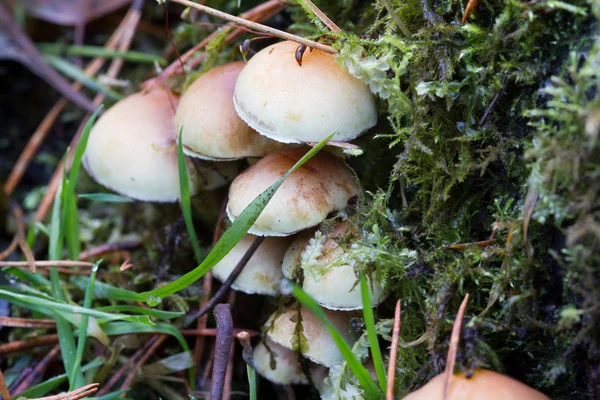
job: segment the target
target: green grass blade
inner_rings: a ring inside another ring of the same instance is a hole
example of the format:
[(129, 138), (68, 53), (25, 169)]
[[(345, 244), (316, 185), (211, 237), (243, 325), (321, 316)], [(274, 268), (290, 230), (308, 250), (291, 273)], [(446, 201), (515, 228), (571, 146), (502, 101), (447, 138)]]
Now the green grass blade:
[[(86, 315), (82, 315), (78, 338), (77, 349), (75, 360), (75, 363), (71, 372), (69, 381), (70, 383), (69, 392), (75, 389), (74, 385), (76, 374), (81, 373), (81, 365), (87, 337), (89, 317)], [(95, 280), (99, 261), (94, 266), (91, 273), (89, 286), (85, 293), (83, 307), (87, 308), (91, 308)]]
[(178, 279), (152, 291), (141, 293), (145, 298), (148, 303), (152, 306), (156, 305), (162, 298), (177, 292), (189, 286), (199, 279), (225, 256), (244, 236), (286, 178), (294, 171), (300, 167), (322, 149), (329, 140), (333, 137), (333, 132), (320, 142), (303, 157), (283, 176), (253, 200), (250, 204), (231, 225), (204, 260), (198, 267), (184, 275)]
[(126, 398), (121, 397), (121, 395), (128, 392), (132, 388), (129, 388), (120, 390), (98, 397), (94, 397), (94, 400), (112, 400), (120, 398), (123, 399), (128, 399)]
[[(94, 296), (98, 298), (117, 300), (142, 301), (146, 299), (143, 295), (129, 290), (123, 289), (101, 282), (96, 282), (94, 290)], [(88, 284), (89, 277), (83, 276), (76, 276), (71, 278), (71, 283), (73, 283), (84, 291)]]
[(370, 375), (368, 371), (356, 357), (352, 351), (350, 346), (331, 323), (322, 309), (314, 300), (299, 287), (291, 282), (289, 282), (292, 289), (291, 293), (299, 302), (313, 313), (321, 322), (325, 324), (335, 342), (344, 358), (348, 366), (357, 378), (361, 386), (365, 393), (366, 398), (370, 400), (377, 400), (381, 398), (381, 392), (377, 385)]
[(363, 314), (367, 332), (367, 334), (371, 349), (371, 353), (378, 379), (381, 388), (387, 388), (387, 383), (386, 374), (375, 325), (374, 315), (367, 280), (364, 273), (360, 272), (360, 284), (363, 308)]
[(257, 400), (257, 393), (256, 376), (256, 372), (254, 368), (248, 364), (246, 365), (247, 369), (247, 373), (249, 386), (250, 396), (250, 400)]
[(86, 57), (99, 57), (109, 59), (120, 58), (126, 61), (144, 63), (152, 63), (157, 62), (161, 65), (166, 65), (166, 60), (159, 56), (130, 50), (125, 52), (116, 50), (111, 50), (100, 46), (80, 45), (65, 45), (57, 43), (40, 43), (36, 45), (40, 50), (41, 53), (46, 54), (58, 55), (63, 54)]
[(86, 87), (96, 92), (102, 93), (114, 100), (120, 100), (124, 97), (117, 92), (98, 82), (94, 79), (86, 75), (79, 67), (60, 57), (49, 54), (44, 55), (44, 60), (48, 62), (51, 66), (66, 76), (79, 82)]
[(181, 127), (179, 135), (178, 148), (178, 166), (180, 189), (180, 198), (181, 206), (187, 231), (191, 241), (195, 257), (197, 263), (200, 263), (202, 259), (202, 252), (193, 223), (191, 204), (191, 198), (188, 174), (186, 159), (183, 151), (182, 140), (182, 135), (183, 127)]
[[(67, 380), (67, 374), (65, 373), (53, 377), (41, 383), (31, 387), (20, 393), (16, 394), (13, 398), (36, 398), (41, 397), (45, 395), (52, 390), (59, 386)], [(87, 364), (80, 369), (84, 372), (93, 368), (97, 368), (103, 364), (105, 360), (101, 357), (99, 357)]]
[(139, 314), (144, 314), (154, 318), (161, 319), (171, 319), (179, 317), (186, 313), (180, 312), (165, 311), (159, 310), (146, 308), (137, 306), (129, 305), (113, 305), (115, 306), (96, 307), (95, 309), (98, 311), (111, 312), (115, 312), (119, 313), (124, 312), (131, 312)]
[(75, 195), (75, 191), (84, 153), (88, 140), (91, 129), (98, 115), (103, 106), (99, 106), (88, 120), (82, 132), (82, 134), (75, 151), (67, 180), (67, 184), (64, 189), (64, 197), (63, 212), (65, 216), (65, 225), (64, 229), (69, 257), (72, 261), (79, 259), (80, 250), (79, 227), (77, 205), (77, 199)]
[(129, 197), (124, 196), (115, 194), (105, 193), (92, 193), (88, 194), (81, 194), (77, 197), (93, 201), (111, 203), (131, 203), (137, 201)]

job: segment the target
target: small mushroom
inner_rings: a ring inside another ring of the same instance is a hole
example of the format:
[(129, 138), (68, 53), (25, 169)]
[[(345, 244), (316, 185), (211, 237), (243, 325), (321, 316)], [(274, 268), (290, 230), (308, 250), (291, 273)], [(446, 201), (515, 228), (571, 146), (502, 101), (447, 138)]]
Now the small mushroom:
[[(100, 117), (90, 132), (83, 163), (88, 173), (99, 183), (118, 193), (143, 201), (166, 202), (174, 202), (180, 197), (177, 148), (174, 124), (174, 108), (179, 100), (164, 89), (156, 89), (146, 93), (136, 93), (118, 102)], [(231, 165), (213, 167), (206, 165), (199, 167), (187, 159), (190, 190), (192, 195), (201, 189), (209, 190), (227, 183), (224, 175), (231, 175)]]
[[(465, 374), (452, 375), (450, 382), (447, 400), (549, 400), (550, 398), (538, 391), (516, 380), (501, 374), (487, 370), (482, 369), (474, 371), (474, 375), (468, 378)], [(421, 388), (406, 396), (403, 400), (442, 400), (444, 389), (444, 374), (439, 374), (433, 378)]]
[[(358, 194), (359, 188), (352, 171), (341, 160), (326, 152), (320, 152), (289, 176), (283, 183), (248, 232), (260, 236), (287, 236), (319, 224), (332, 212), (345, 209), (350, 199)], [(307, 151), (300, 149), (289, 149), (276, 153), (272, 153), (265, 157), (236, 177), (230, 188), (226, 213), (233, 222), (252, 200), (283, 176)]]
[[(282, 279), (281, 266), (285, 251), (290, 242), (290, 238), (266, 238), (257, 249), (231, 287), (236, 290), (251, 294), (260, 294), (273, 296), (277, 294)], [(225, 281), (256, 238), (252, 235), (247, 235), (216, 265), (212, 270), (215, 277), (221, 281)]]
[(336, 132), (333, 141), (350, 141), (377, 123), (377, 111), (374, 98), (366, 85), (342, 69), (333, 55), (314, 49), (304, 52), (301, 67), (296, 60), (297, 42), (283, 41), (265, 48), (252, 57), (240, 74), (235, 87), (234, 100), (235, 109), (241, 118), (259, 133), (275, 140), (286, 143), (295, 143), (318, 142), (331, 133)]
[(227, 64), (214, 68), (204, 74), (191, 84), (184, 93), (177, 109), (175, 120), (177, 133), (182, 129), (182, 139), (184, 152), (190, 156), (210, 160), (218, 160), (222, 161), (250, 157), (261, 157), (273, 151), (276, 151), (286, 146), (260, 135), (239, 118), (235, 111), (232, 98), (237, 77), (245, 64), (241, 61)]
[[(316, 363), (329, 367), (343, 361), (343, 357), (327, 328), (314, 314), (307, 309), (302, 307), (300, 313), (302, 320), (302, 325), (308, 348), (302, 346), (298, 349), (294, 349), (294, 343), (298, 336), (296, 329), (297, 310), (289, 308), (281, 314), (274, 313), (269, 319), (266, 324), (268, 328), (267, 333), (268, 338), (289, 350), (299, 350), (301, 354)], [(349, 320), (350, 316), (348, 313), (324, 310), (327, 317), (349, 344), (353, 343), (349, 334)]]
[[(257, 345), (254, 350), (254, 365), (258, 373), (273, 383), (285, 385), (292, 384), (308, 384), (308, 379), (304, 374), (301, 366), (298, 360), (298, 354), (266, 338), (266, 345), (262, 342)], [(318, 367), (320, 375), (325, 375), (326, 368)], [(271, 366), (272, 355), (275, 369)], [(310, 369), (315, 369), (316, 365)]]
[[(282, 267), (283, 275), (289, 279), (294, 279), (296, 268), (303, 268), (303, 289), (316, 301), (321, 305), (332, 310), (354, 310), (361, 309), (363, 305), (360, 286), (358, 280), (358, 275), (355, 270), (356, 261), (352, 259), (344, 260), (346, 251), (340, 243), (345, 242), (350, 246), (353, 241), (353, 232), (347, 223), (338, 223), (329, 234), (307, 232), (299, 235), (291, 244), (285, 255)], [(385, 299), (386, 293), (378, 281), (367, 277), (372, 305), (376, 306)]]

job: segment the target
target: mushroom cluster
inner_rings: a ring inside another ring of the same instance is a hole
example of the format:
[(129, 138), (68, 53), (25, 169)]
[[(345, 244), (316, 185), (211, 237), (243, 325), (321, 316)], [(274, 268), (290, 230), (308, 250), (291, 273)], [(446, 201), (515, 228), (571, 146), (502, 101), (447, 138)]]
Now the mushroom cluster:
[[(234, 62), (214, 68), (196, 79), (179, 98), (162, 87), (132, 95), (116, 104), (99, 119), (91, 132), (84, 160), (88, 173), (103, 185), (121, 194), (144, 201), (176, 201), (180, 198), (177, 155), (177, 141), (181, 131), (181, 143), (188, 165), (191, 195), (223, 185), (237, 172), (231, 161), (251, 157), (260, 159), (234, 178), (230, 186), (226, 213), (233, 222), (257, 196), (279, 179), (306, 154), (308, 144), (317, 142), (334, 132), (333, 140), (339, 142), (349, 141), (376, 124), (377, 114), (374, 98), (366, 85), (342, 69), (333, 55), (317, 50), (306, 52), (300, 66), (295, 57), (297, 43), (280, 42), (257, 53), (248, 63)], [(341, 158), (323, 150), (288, 176), (242, 240), (212, 269), (215, 278), (225, 281), (259, 235), (265, 237), (232, 285), (233, 289), (252, 294), (277, 296), (282, 278), (294, 279), (325, 308), (328, 317), (350, 343), (350, 311), (362, 308), (356, 262), (344, 257), (345, 246), (357, 232), (346, 222), (335, 222), (333, 230), (324, 232), (321, 224), (333, 213), (343, 212), (361, 190), (354, 173)], [(322, 380), (328, 368), (340, 363), (343, 358), (325, 326), (308, 310), (292, 303), (270, 317), (265, 326), (265, 337), (255, 350), (255, 365), (258, 372), (271, 381), (281, 384), (305, 384), (312, 380), (305, 376), (299, 363), (299, 354), (309, 361), (316, 380)], [(383, 288), (373, 280), (370, 285), (374, 306), (386, 297)], [(296, 338), (299, 323), (306, 342), (298, 345)]]

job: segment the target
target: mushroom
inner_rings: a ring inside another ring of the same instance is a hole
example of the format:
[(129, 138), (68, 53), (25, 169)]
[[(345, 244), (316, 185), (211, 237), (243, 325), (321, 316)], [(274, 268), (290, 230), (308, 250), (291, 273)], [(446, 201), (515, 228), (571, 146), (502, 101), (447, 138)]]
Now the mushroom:
[[(289, 308), (280, 314), (276, 313), (272, 315), (266, 323), (267, 329), (267, 337), (271, 340), (287, 349), (299, 351), (304, 356), (316, 363), (329, 367), (343, 361), (343, 357), (330, 333), (325, 325), (313, 314), (308, 309), (301, 307), (299, 313), (302, 319), (303, 334), (305, 335), (307, 347), (300, 345), (298, 349), (294, 344), (297, 340), (298, 333), (296, 329), (296, 323), (298, 311), (294, 309)], [(351, 344), (353, 343), (349, 334), (349, 319), (350, 317), (348, 313), (324, 310), (327, 317), (345, 339)]]
[[(315, 300), (324, 307), (334, 310), (357, 310), (363, 307), (360, 285), (358, 283), (358, 275), (355, 269), (357, 260), (345, 258), (346, 251), (341, 243), (345, 241), (349, 246), (353, 241), (353, 231), (347, 223), (338, 223), (329, 234), (324, 234), (319, 231), (300, 234), (292, 243), (286, 253), (283, 261), (282, 270), (284, 276), (292, 281), (295, 277), (297, 268), (301, 268), (303, 272), (302, 288)], [(386, 293), (378, 281), (367, 277), (372, 305), (376, 306), (385, 299)]]
[[(298, 359), (298, 354), (266, 338), (266, 345), (261, 342), (255, 347), (253, 355), (254, 365), (258, 373), (273, 383), (285, 385), (292, 384), (308, 384), (308, 379), (304, 374)], [(313, 364), (310, 369), (312, 376), (327, 376), (326, 368)], [(273, 355), (274, 369), (271, 364), (272, 357)]]
[[(550, 400), (550, 398), (538, 391), (516, 380), (501, 374), (487, 370), (481, 369), (475, 371), (473, 376), (468, 377), (464, 374), (453, 375), (450, 380), (447, 399), (448, 400)], [(433, 378), (421, 388), (406, 396), (403, 400), (442, 400), (444, 389), (444, 374), (439, 374)]]
[(234, 104), (238, 115), (250, 126), (261, 134), (278, 141), (286, 143), (295, 143), (318, 142), (331, 133), (336, 132), (333, 141), (350, 141), (377, 123), (377, 112), (374, 98), (367, 85), (343, 70), (333, 55), (315, 49), (305, 52), (300, 66), (296, 59), (295, 54), (298, 44), (290, 41), (283, 41), (265, 48), (252, 57), (240, 74), (235, 87)]
[[(332, 212), (345, 209), (350, 199), (358, 194), (359, 188), (353, 173), (341, 160), (326, 152), (320, 152), (290, 175), (282, 184), (248, 232), (260, 236), (287, 236), (319, 224)], [(227, 209), (227, 214), (232, 221), (236, 219), (252, 200), (283, 176), (306, 152), (301, 149), (288, 149), (277, 153), (272, 153), (265, 157), (236, 177), (230, 188)]]
[(210, 160), (229, 160), (250, 157), (261, 157), (273, 151), (281, 149), (284, 145), (260, 135), (239, 118), (235, 111), (232, 98), (237, 77), (245, 64), (241, 61), (227, 64), (214, 68), (204, 74), (191, 84), (182, 96), (175, 117), (176, 129), (177, 133), (182, 129), (182, 141), (184, 152), (190, 156)]
[[(285, 251), (290, 242), (290, 238), (266, 238), (260, 245), (256, 251), (248, 261), (244, 268), (231, 287), (236, 290), (251, 294), (276, 295), (282, 278), (281, 270), (281, 266)], [(256, 238), (252, 235), (246, 235), (234, 247), (212, 270), (215, 277), (221, 281), (225, 281), (229, 276), (239, 261), (244, 255)]]
[[(174, 127), (174, 109), (178, 99), (165, 90), (156, 89), (147, 93), (136, 93), (118, 102), (99, 118), (90, 133), (83, 161), (86, 170), (97, 182), (119, 193), (142, 201), (173, 202), (180, 197), (176, 137)], [(192, 196), (203, 186), (207, 190), (226, 184), (226, 180), (221, 172), (207, 166), (198, 172), (191, 160), (187, 160), (190, 189)], [(230, 174), (231, 165), (222, 166)]]

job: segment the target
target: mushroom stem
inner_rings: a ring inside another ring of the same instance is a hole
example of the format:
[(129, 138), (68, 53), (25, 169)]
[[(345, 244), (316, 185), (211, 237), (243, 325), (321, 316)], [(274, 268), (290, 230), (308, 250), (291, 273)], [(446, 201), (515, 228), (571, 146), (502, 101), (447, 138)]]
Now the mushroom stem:
[(262, 236), (257, 236), (254, 241), (240, 260), (228, 278), (224, 281), (222, 285), (202, 309), (197, 312), (193, 319), (195, 320), (201, 317), (210, 311), (223, 296), (234, 282), (264, 239)]
[(198, 10), (205, 13), (231, 22), (236, 24), (241, 25), (253, 30), (266, 33), (283, 39), (293, 41), (324, 52), (335, 55), (338, 51), (329, 46), (310, 40), (273, 28), (235, 16), (226, 13), (188, 0), (170, 0), (176, 3)]

